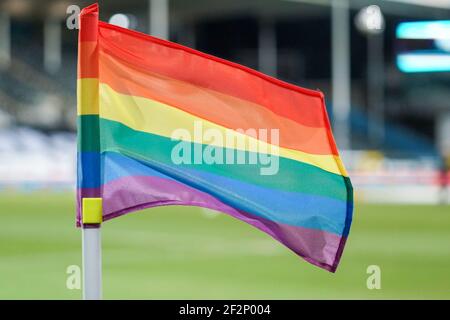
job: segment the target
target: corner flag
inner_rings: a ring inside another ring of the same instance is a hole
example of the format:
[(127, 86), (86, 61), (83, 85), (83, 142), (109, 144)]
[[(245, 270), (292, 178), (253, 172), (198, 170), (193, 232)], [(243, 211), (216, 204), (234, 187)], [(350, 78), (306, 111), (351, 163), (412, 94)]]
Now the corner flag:
[(86, 228), (97, 228), (102, 222), (140, 209), (168, 205), (193, 205), (217, 210), (241, 220), (265, 232), (311, 263), (332, 272), (336, 271), (348, 234), (352, 218), (353, 200), (352, 186), (338, 152), (331, 130), (322, 93), (294, 86), (245, 67), (180, 45), (106, 23), (98, 20), (97, 4), (84, 8), (80, 15), (78, 75), (78, 204), (77, 225)]

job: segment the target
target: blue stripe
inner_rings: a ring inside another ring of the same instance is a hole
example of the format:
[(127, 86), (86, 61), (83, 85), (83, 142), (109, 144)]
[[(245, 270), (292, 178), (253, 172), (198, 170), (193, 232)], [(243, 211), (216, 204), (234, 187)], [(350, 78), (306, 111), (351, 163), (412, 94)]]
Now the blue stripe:
[(98, 171), (102, 169), (101, 168), (100, 154), (97, 152), (82, 152), (77, 154), (77, 177), (78, 175), (77, 184), (77, 188), (98, 188), (101, 184), (101, 175)]

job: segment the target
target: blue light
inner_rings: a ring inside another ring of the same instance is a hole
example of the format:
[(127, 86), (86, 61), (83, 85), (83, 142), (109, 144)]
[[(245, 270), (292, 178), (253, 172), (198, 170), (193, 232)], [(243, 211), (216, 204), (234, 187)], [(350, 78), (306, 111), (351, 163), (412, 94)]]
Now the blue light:
[(450, 72), (450, 54), (428, 53), (405, 53), (397, 55), (397, 65), (399, 69), (403, 72), (411, 73), (416, 72)]
[(450, 20), (438, 20), (434, 21), (428, 21), (406, 22), (401, 23), (397, 26), (396, 33), (396, 37), (399, 39), (450, 39)]

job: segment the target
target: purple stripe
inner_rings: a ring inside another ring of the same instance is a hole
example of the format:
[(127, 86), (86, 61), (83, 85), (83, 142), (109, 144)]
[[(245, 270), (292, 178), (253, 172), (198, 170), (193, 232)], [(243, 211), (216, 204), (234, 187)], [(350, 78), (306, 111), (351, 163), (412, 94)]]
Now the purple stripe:
[[(198, 206), (212, 209), (226, 213), (251, 225), (265, 232), (282, 243), (309, 262), (330, 271), (334, 272), (339, 261), (346, 238), (324, 231), (277, 223), (233, 208), (221, 202), (211, 195), (195, 189), (179, 182), (158, 177), (130, 176), (112, 181), (103, 186), (103, 217), (105, 221), (136, 210), (165, 205), (187, 205)], [(85, 189), (80, 189), (84, 192), (93, 193)]]

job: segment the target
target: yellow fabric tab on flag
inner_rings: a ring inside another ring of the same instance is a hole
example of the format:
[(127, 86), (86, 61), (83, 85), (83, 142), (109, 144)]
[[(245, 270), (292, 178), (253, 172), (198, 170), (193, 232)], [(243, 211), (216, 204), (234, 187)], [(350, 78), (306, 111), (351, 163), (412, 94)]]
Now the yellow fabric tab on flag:
[(83, 224), (98, 224), (102, 222), (102, 198), (83, 198), (82, 201), (82, 220)]
[(99, 115), (99, 80), (96, 78), (86, 78), (84, 79), (78, 79), (77, 84), (77, 111), (78, 115)]

